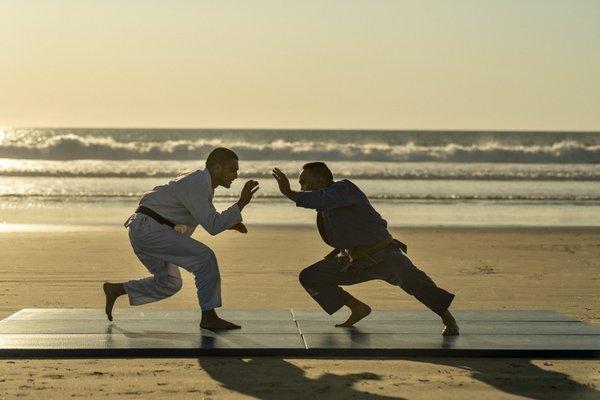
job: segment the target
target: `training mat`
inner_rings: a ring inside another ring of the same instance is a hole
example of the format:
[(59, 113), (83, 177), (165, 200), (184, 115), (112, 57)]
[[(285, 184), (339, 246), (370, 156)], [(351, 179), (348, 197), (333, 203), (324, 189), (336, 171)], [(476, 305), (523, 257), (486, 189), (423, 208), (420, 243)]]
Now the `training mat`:
[(305, 351), (306, 347), (290, 310), (222, 310), (218, 312), (221, 317), (242, 325), (242, 329), (226, 331), (211, 331), (200, 328), (200, 309), (157, 309), (137, 307), (125, 309), (118, 309), (113, 312), (113, 322), (108, 321), (103, 309), (24, 309), (0, 321), (0, 357), (79, 357), (190, 357), (206, 355), (265, 355), (292, 354), (296, 351)]
[(242, 325), (242, 329), (229, 331), (210, 331), (199, 327), (201, 312), (197, 309), (161, 309), (134, 307), (115, 310), (113, 322), (108, 321), (102, 309), (23, 309), (0, 322), (0, 358), (14, 358), (159, 357), (242, 356), (433, 356), (524, 357), (600, 357), (600, 326), (583, 323), (571, 317), (549, 310), (457, 310), (453, 312), (460, 326), (461, 334), (457, 337), (442, 337), (441, 332), (443, 327), (438, 316), (427, 310), (376, 310), (352, 328), (336, 328), (335, 324), (344, 321), (348, 314), (341, 311), (332, 317), (320, 310), (218, 310), (221, 317)]
[(600, 357), (600, 327), (581, 322), (571, 317), (549, 310), (457, 310), (452, 312), (460, 327), (460, 335), (456, 337), (443, 337), (441, 333), (443, 326), (439, 317), (428, 310), (377, 310), (351, 328), (337, 328), (334, 324), (342, 322), (348, 317), (348, 313), (330, 316), (316, 310), (291, 310), (308, 349), (315, 354), (349, 356), (464, 356), (491, 357)]

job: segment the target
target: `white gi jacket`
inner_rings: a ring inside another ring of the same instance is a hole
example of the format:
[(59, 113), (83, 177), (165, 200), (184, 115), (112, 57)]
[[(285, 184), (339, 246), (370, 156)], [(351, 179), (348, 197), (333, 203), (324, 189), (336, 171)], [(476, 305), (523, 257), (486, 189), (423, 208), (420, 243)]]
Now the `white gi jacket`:
[(238, 223), (242, 222), (242, 216), (238, 205), (234, 204), (221, 213), (217, 212), (212, 202), (214, 194), (211, 177), (207, 169), (193, 172), (173, 180), (167, 184), (155, 187), (152, 191), (145, 193), (140, 201), (139, 205), (148, 207), (173, 223), (187, 225), (192, 232), (199, 224), (213, 236), (230, 228)]

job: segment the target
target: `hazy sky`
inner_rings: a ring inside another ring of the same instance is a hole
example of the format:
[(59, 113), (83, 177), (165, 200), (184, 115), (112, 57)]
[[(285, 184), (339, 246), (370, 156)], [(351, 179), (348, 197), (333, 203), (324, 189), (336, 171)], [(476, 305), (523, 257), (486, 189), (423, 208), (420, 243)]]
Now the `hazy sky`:
[(600, 130), (600, 1), (508, 0), (386, 1), (366, 0), (314, 1), (70, 0), (0, 0), (0, 126), (204, 127), (386, 129), (497, 129)]

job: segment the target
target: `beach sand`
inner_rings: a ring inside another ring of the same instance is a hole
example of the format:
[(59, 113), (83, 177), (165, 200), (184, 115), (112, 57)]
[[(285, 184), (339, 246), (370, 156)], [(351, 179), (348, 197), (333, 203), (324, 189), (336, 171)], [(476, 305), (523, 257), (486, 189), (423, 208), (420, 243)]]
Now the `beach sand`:
[[(600, 362), (596, 360), (554, 360), (455, 358), (411, 358), (401, 359), (339, 358), (295, 359), (267, 357), (249, 359), (229, 358), (175, 359), (0, 360), (0, 398), (141, 398), (150, 399), (176, 396), (183, 399), (251, 398), (266, 399), (356, 398), (361, 399), (458, 399), (471, 398), (600, 399)], [(441, 286), (456, 294), (454, 309), (551, 309), (600, 325), (600, 229), (439, 229), (395, 229), (394, 235), (408, 244), (410, 258)], [(118, 281), (146, 276), (146, 272), (132, 252), (124, 229), (106, 229), (92, 231), (16, 232), (0, 234), (0, 319), (24, 308), (102, 308), (104, 300), (100, 287), (103, 280)], [(247, 235), (230, 232), (214, 237), (199, 231), (194, 236), (216, 250), (220, 265), (225, 308), (256, 309), (317, 308), (315, 304), (298, 283), (297, 276), (301, 269), (320, 259), (329, 250), (321, 241), (315, 228), (251, 226)], [(378, 281), (348, 287), (351, 293), (378, 309), (419, 309), (424, 307), (400, 289)], [(195, 308), (197, 303), (192, 276), (184, 272), (184, 288), (174, 297), (145, 307), (168, 308)], [(121, 298), (115, 307), (129, 307), (125, 298)]]

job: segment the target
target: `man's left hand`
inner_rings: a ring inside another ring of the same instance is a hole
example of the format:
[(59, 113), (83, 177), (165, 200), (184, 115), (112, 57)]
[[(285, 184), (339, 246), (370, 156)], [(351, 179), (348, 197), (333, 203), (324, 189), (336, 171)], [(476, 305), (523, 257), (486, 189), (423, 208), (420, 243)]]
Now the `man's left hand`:
[(246, 227), (243, 223), (239, 223), (237, 224), (232, 226), (229, 230), (235, 230), (243, 234), (246, 234), (248, 231)]

